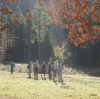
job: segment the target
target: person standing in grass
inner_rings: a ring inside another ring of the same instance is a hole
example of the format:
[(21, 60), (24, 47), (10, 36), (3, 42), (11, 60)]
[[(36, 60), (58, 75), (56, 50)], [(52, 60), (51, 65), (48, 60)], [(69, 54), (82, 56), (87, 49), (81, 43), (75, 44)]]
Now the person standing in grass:
[(29, 78), (31, 78), (31, 74), (32, 70), (31, 71), (33, 63), (32, 60), (27, 66)]
[(13, 61), (13, 59), (10, 63), (11, 69), (11, 73), (12, 75), (14, 71), (15, 63)]
[(33, 67), (34, 71), (34, 80), (38, 80), (38, 70), (40, 65), (39, 64), (37, 59), (36, 62), (35, 62)]
[(48, 72), (49, 80), (52, 79), (52, 72), (51, 74), (52, 69), (51, 62), (48, 62)]
[(46, 69), (46, 65), (44, 61), (41, 67), (42, 69), (42, 74), (45, 75), (41, 78), (45, 80), (46, 78), (45, 77)]

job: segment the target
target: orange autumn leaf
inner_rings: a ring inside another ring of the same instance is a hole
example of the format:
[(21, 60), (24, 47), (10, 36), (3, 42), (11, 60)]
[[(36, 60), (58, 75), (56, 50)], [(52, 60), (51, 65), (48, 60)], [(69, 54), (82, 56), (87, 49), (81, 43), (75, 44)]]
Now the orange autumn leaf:
[(100, 30), (100, 27), (98, 26), (93, 26), (92, 28), (95, 30)]
[(66, 23), (65, 28), (68, 28), (68, 24), (67, 25)]
[(81, 28), (77, 29), (80, 31), (78, 32), (83, 32), (83, 29)]
[(78, 47), (78, 43), (77, 42), (73, 42), (73, 44), (77, 47)]
[(80, 45), (81, 48), (84, 48), (82, 47), (84, 46)]
[(21, 18), (17, 15), (15, 15), (16, 18)]
[(79, 42), (84, 43), (86, 41), (82, 38), (79, 38)]
[(0, 32), (6, 33), (7, 31), (7, 29), (4, 29), (0, 30)]
[(95, 10), (93, 5), (91, 8), (92, 12), (93, 11)]
[(5, 26), (0, 26), (0, 32), (4, 32), (2, 33), (7, 32), (7, 30)]
[(4, 8), (0, 8), (0, 12), (4, 12), (6, 10)]
[(25, 10), (27, 11), (25, 12), (31, 12), (31, 9), (29, 8)]
[(3, 21), (4, 20), (0, 19), (0, 22), (3, 23)]
[(19, 22), (19, 21), (15, 19), (16, 20), (12, 20), (12, 21), (15, 25), (22, 26)]
[(66, 28), (64, 27), (67, 25), (63, 24), (61, 26), (62, 28)]
[(35, 17), (31, 15), (27, 15), (26, 18), (30, 20), (33, 20), (34, 18)]

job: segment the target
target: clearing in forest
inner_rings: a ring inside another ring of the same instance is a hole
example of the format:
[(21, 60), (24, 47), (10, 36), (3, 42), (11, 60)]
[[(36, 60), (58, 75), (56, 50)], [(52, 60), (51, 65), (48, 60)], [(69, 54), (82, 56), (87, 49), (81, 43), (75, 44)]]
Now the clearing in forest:
[(12, 75), (11, 76), (10, 72), (4, 71), (0, 71), (0, 99), (100, 99), (100, 78), (98, 77), (94, 77), (83, 75), (63, 75), (63, 77), (64, 83), (57, 82), (55, 83), (51, 80), (48, 79), (48, 75), (46, 75), (46, 80), (42, 80), (40, 74), (39, 76), (39, 80), (34, 80), (32, 76), (32, 79), (28, 79), (27, 77), (27, 73), (15, 73)]

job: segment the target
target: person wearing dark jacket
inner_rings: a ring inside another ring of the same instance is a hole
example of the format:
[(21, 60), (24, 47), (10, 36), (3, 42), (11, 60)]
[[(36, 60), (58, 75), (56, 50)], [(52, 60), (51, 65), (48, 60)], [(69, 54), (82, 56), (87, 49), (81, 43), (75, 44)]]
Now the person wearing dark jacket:
[(41, 78), (45, 80), (46, 78), (45, 77), (46, 69), (46, 65), (44, 61), (41, 67), (42, 69), (42, 70), (43, 77)]
[(48, 70), (49, 80), (52, 79), (52, 72), (51, 74), (52, 69), (51, 62), (48, 62)]
[(38, 71), (40, 66), (38, 62), (38, 60), (35, 61), (37, 62), (35, 62), (33, 67), (34, 73), (34, 80), (38, 80)]
[(15, 63), (13, 61), (13, 59), (10, 63), (11, 69), (11, 73), (12, 75), (14, 71)]
[(32, 60), (27, 66), (29, 78), (31, 78), (31, 74), (32, 70), (31, 71), (33, 63)]

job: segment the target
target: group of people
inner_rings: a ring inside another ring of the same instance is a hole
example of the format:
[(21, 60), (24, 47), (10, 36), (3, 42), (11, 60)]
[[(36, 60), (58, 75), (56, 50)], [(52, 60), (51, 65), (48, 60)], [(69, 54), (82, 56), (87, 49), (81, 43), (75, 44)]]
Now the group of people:
[(34, 63), (31, 61), (27, 66), (29, 78), (31, 78), (31, 74), (33, 70), (34, 74), (34, 79), (37, 80), (38, 80), (38, 74), (40, 70), (41, 74), (41, 78), (45, 80), (46, 80), (45, 74), (48, 73), (49, 79), (49, 80), (53, 79), (54, 82), (57, 77), (59, 81), (62, 81), (62, 72), (63, 66), (62, 68), (62, 63), (58, 60), (53, 63), (49, 62), (46, 64), (44, 61), (40, 67), (40, 63), (39, 65), (38, 60)]
[[(45, 74), (48, 74), (49, 80), (53, 79), (53, 81), (57, 81), (56, 80), (57, 77), (60, 82), (63, 81), (62, 76), (62, 71), (63, 67), (61, 62), (58, 60), (57, 60), (54, 62), (53, 63), (49, 62), (46, 64), (44, 61), (40, 67), (40, 65), (37, 59), (35, 63), (34, 63), (31, 61), (27, 66), (28, 72), (28, 76), (30, 79), (33, 71), (34, 75), (34, 80), (38, 80), (38, 75), (39, 71), (41, 74), (41, 78), (44, 80), (46, 80)], [(12, 75), (14, 71), (15, 63), (13, 61), (13, 59), (10, 63), (11, 69), (11, 73)]]
[(38, 80), (38, 71), (40, 66), (38, 62), (38, 60), (34, 63), (31, 61), (27, 66), (29, 78), (31, 78), (31, 74), (33, 70), (34, 72), (34, 79), (37, 80)]

